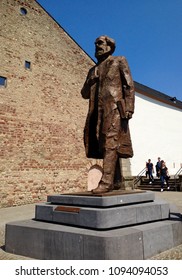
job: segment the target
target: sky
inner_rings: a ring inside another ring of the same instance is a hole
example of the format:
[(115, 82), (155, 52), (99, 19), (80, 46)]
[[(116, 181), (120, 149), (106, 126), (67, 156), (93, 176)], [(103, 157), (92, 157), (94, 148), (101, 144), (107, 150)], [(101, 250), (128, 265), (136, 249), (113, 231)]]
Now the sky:
[(95, 39), (101, 35), (107, 35), (116, 41), (116, 49), (113, 55), (120, 55), (125, 56), (129, 64), (133, 79), (135, 81), (149, 87), (182, 101), (182, 0), (36, 0), (61, 26), (80, 46), (90, 57), (96, 61), (94, 54), (95, 48), (94, 43)]

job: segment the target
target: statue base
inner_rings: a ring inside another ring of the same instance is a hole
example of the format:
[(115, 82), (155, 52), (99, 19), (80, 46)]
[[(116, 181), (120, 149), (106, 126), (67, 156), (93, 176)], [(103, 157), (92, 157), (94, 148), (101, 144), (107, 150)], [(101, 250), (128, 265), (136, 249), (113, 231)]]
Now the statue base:
[(46, 259), (81, 260), (98, 259), (102, 260), (111, 259), (147, 259), (159, 253), (182, 243), (182, 224), (179, 218), (175, 220), (171, 218), (169, 204), (163, 201), (156, 200), (153, 192), (147, 191), (128, 191), (117, 191), (96, 195), (90, 192), (69, 194), (65, 194), (49, 196), (46, 203), (36, 205), (35, 214), (35, 219), (9, 223), (6, 226), (6, 230), (5, 251), (12, 253), (22, 255), (37, 259)]

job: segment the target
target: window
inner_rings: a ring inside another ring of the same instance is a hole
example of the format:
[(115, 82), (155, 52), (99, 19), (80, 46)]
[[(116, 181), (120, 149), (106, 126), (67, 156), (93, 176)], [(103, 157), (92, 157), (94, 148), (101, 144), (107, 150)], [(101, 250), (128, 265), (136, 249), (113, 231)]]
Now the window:
[(0, 87), (6, 87), (7, 83), (7, 78), (5, 77), (0, 76)]
[(25, 61), (25, 68), (27, 69), (31, 69), (31, 62), (27, 61)]
[(24, 8), (20, 8), (20, 12), (22, 15), (26, 15), (27, 14), (27, 10)]

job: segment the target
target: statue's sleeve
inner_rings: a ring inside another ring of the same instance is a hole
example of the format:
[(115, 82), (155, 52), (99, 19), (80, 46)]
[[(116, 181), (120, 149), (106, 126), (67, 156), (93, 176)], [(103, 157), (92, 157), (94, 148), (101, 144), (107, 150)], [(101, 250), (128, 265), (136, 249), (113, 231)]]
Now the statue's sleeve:
[(132, 112), (133, 114), (134, 110), (134, 104), (135, 100), (134, 89), (134, 83), (131, 74), (130, 69), (128, 65), (127, 61), (125, 57), (121, 57), (120, 64), (121, 77), (122, 81), (123, 90), (123, 94), (125, 101), (125, 105), (126, 111)]
[(88, 99), (90, 98), (91, 88), (92, 84), (91, 86), (90, 80), (91, 74), (93, 70), (93, 68), (91, 68), (88, 73), (87, 77), (83, 86), (81, 90), (81, 94), (84, 99)]

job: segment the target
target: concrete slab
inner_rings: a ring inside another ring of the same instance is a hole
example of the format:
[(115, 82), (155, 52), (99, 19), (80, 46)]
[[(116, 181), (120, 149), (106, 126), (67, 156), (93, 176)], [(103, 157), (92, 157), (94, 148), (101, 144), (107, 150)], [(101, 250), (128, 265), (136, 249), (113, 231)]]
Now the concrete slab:
[(26, 221), (13, 222), (6, 225), (6, 237), (5, 250), (10, 253), (26, 256), (38, 259), (66, 259), (74, 260), (91, 259), (113, 259), (129, 260), (136, 259), (146, 259), (175, 246), (175, 241), (176, 235), (180, 236), (182, 229), (182, 223), (180, 220), (176, 221), (171, 220), (159, 222), (150, 223), (143, 225), (117, 229), (101, 231), (80, 228), (49, 223), (41, 222), (33, 220), (24, 220)]
[(137, 226), (135, 228), (142, 231), (143, 235), (143, 241), (144, 255), (144, 259), (146, 259), (156, 254), (160, 253), (173, 247), (174, 245), (173, 235), (172, 224), (168, 222), (166, 223), (163, 222), (153, 223)]
[(26, 220), (26, 221), (7, 223), (6, 230), (6, 237), (5, 250), (12, 253), (39, 259), (68, 259), (72, 260), (77, 259), (79, 260), (84, 259), (124, 259), (127, 254), (129, 259), (143, 259), (142, 236), (138, 230), (130, 229), (121, 229), (109, 231), (97, 231), (65, 226), (34, 221), (35, 220)]
[[(168, 220), (168, 224), (171, 224), (172, 228), (173, 240), (174, 246), (178, 246), (178, 245), (182, 244), (182, 218), (180, 216), (176, 216), (176, 218), (172, 218), (169, 222)], [(181, 220), (180, 224), (179, 221), (179, 220)]]
[(50, 222), (77, 226), (86, 228), (101, 229), (106, 229), (138, 224), (143, 223), (165, 219), (169, 219), (169, 204), (165, 202), (159, 201), (154, 202), (142, 203), (134, 205), (118, 206), (109, 208), (79, 207), (74, 208), (69, 206), (60, 207), (56, 205), (48, 204), (42, 204), (36, 205), (35, 218), (37, 220), (46, 221)]
[(148, 191), (141, 192), (137, 191), (126, 191), (122, 190), (124, 191), (115, 191), (107, 193), (104, 195), (94, 195), (90, 192), (78, 193), (71, 194), (49, 195), (47, 198), (47, 202), (49, 202), (53, 204), (72, 205), (82, 206), (105, 207), (121, 205), (132, 204), (154, 201), (155, 197), (155, 196), (154, 192)]

